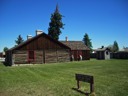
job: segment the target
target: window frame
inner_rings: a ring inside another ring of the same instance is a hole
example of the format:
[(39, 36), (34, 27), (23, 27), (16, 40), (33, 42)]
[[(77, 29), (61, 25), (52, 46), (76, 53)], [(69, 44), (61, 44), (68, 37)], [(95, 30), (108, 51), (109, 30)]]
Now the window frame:
[[(35, 61), (35, 51), (33, 50), (29, 50), (28, 53), (28, 61), (29, 63), (33, 61)], [(32, 56), (31, 57), (31, 55), (32, 55)]]

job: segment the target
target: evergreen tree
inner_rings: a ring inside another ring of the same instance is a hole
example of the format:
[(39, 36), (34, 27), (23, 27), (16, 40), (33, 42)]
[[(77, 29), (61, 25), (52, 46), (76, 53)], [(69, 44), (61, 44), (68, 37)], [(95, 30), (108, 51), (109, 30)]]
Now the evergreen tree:
[(49, 36), (56, 40), (59, 40), (59, 35), (62, 33), (60, 29), (62, 28), (63, 29), (64, 24), (62, 22), (62, 15), (59, 13), (58, 4), (57, 4), (55, 12), (52, 14), (51, 15), (51, 19), (50, 17), (51, 21), (49, 24), (48, 33)]
[(8, 49), (8, 47), (4, 47), (3, 51), (6, 52)]
[(18, 45), (22, 43), (24, 41), (22, 37), (21, 36), (20, 34), (17, 39), (16, 41), (15, 39), (15, 43)]
[(92, 52), (92, 44), (91, 40), (86, 32), (83, 39), (84, 44), (89, 48), (90, 48), (90, 52)]
[(119, 49), (117, 41), (114, 41), (113, 48), (113, 52), (115, 52), (119, 51)]

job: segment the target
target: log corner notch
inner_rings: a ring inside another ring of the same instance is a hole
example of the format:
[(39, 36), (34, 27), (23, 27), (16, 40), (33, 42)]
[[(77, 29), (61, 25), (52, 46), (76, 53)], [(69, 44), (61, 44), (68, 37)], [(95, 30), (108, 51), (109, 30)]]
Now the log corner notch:
[(77, 81), (77, 89), (79, 89), (80, 88), (79, 83), (81, 81), (85, 82), (90, 83), (90, 95), (93, 91), (94, 93), (94, 77), (89, 75), (79, 74), (75, 74), (75, 78)]

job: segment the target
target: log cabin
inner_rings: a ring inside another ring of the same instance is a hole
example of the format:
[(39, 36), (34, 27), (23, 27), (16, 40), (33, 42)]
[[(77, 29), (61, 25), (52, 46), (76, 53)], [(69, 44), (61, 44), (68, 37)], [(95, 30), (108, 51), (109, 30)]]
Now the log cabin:
[(61, 43), (65, 44), (67, 46), (71, 49), (70, 56), (70, 60), (73, 61), (86, 60), (90, 60), (90, 49), (81, 41), (68, 41), (66, 36), (66, 41), (61, 41)]
[(27, 36), (28, 39), (24, 42), (15, 47), (14, 47), (10, 49), (6, 52), (6, 58), (5, 60), (7, 65), (11, 66), (17, 64), (40, 64), (51, 63), (62, 62), (66, 62), (70, 61), (70, 48), (62, 43), (53, 39), (49, 36), (40, 30), (36, 30), (36, 35), (35, 37), (29, 36), (31, 35)]

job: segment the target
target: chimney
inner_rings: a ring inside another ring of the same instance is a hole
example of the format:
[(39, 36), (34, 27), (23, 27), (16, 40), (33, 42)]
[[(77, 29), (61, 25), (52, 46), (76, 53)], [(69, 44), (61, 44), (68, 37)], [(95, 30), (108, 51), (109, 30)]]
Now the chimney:
[(65, 40), (68, 41), (68, 37), (66, 35)]
[(43, 31), (41, 30), (36, 30), (36, 36), (43, 33)]
[(32, 35), (27, 35), (27, 40), (32, 38)]

